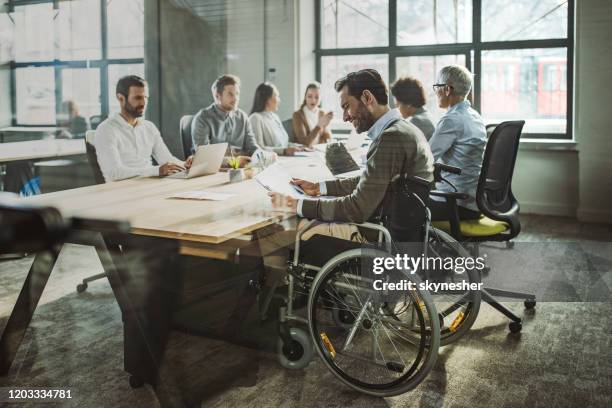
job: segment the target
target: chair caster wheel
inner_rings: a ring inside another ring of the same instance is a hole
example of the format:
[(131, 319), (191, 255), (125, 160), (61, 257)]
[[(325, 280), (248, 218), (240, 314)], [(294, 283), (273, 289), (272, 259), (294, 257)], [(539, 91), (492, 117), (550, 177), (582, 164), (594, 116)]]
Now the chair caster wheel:
[(77, 293), (81, 293), (85, 291), (86, 290), (88, 286), (87, 283), (80, 283), (82, 284), (78, 284), (76, 288), (77, 292)]
[(284, 344), (282, 338), (279, 338), (277, 345), (277, 350), (279, 362), (283, 367), (296, 370), (304, 368), (309, 364), (313, 357), (314, 353), (312, 344), (309, 335), (304, 330), (297, 328), (291, 328), (290, 330), (291, 344)]
[(129, 379), (129, 385), (134, 389), (142, 387), (144, 384), (144, 380), (141, 379), (141, 378), (134, 375), (131, 375)]
[(506, 247), (509, 249), (513, 249), (515, 247), (515, 243), (512, 241), (507, 241), (506, 243)]
[(524, 307), (528, 310), (534, 309), (536, 305), (536, 301), (534, 299), (524, 300)]
[(518, 333), (521, 331), (522, 327), (522, 323), (520, 322), (514, 322), (514, 321), (509, 323), (509, 329), (511, 333)]

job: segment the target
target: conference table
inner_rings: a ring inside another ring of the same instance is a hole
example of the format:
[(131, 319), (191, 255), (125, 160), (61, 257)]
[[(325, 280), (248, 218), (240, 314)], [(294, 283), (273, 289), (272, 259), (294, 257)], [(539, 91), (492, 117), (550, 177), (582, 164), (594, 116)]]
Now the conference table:
[(50, 136), (54, 137), (60, 133), (62, 129), (56, 126), (11, 126), (0, 129), (0, 143), (40, 140)]
[[(274, 209), (265, 189), (254, 178), (237, 183), (229, 183), (229, 173), (219, 172), (213, 175), (186, 179), (160, 178), (137, 178), (40, 195), (22, 199), (25, 204), (56, 207), (65, 218), (76, 218), (101, 221), (100, 226), (115, 222), (129, 225), (129, 236), (151, 239), (151, 246), (162, 241), (172, 243), (180, 254), (231, 261), (242, 248), (253, 248), (257, 232), (295, 216), (287, 212)], [(122, 312), (124, 324), (124, 358), (126, 371), (137, 377), (136, 386), (144, 382), (155, 384), (159, 365), (160, 353), (153, 351), (161, 345), (150, 345), (157, 335), (133, 334), (152, 323), (142, 321), (142, 314), (132, 304), (136, 296), (126, 292), (124, 285), (129, 267), (118, 258), (122, 246), (108, 237), (103, 228), (97, 232), (94, 221), (87, 234), (76, 234), (77, 238), (68, 242), (94, 245)], [(0, 341), (0, 376), (8, 372), (57, 258), (58, 251), (52, 262), (48, 263), (48, 254), (37, 254)], [(319, 153), (308, 157), (280, 157), (278, 162), (283, 169), (292, 176), (314, 181), (333, 178)], [(231, 198), (221, 201), (196, 200), (171, 198), (174, 194), (197, 190), (233, 194)], [(157, 316), (154, 324), (164, 321)]]
[(4, 143), (0, 143), (0, 163), (4, 163), (27, 160), (35, 160), (52, 158), (85, 154), (86, 150), (84, 139), (76, 139), (72, 140), (62, 139), (45, 139), (43, 140), (35, 140)]

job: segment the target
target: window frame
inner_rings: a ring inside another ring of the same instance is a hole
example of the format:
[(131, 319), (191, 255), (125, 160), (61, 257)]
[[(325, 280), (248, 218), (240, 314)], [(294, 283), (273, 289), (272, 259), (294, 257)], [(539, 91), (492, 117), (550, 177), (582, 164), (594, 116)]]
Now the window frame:
[(315, 0), (315, 76), (317, 80), (321, 81), (322, 68), (321, 59), (326, 56), (380, 54), (388, 55), (389, 77), (391, 83), (396, 79), (396, 58), (401, 57), (446, 55), (451, 54), (465, 54), (468, 69), (475, 75), (472, 95), (474, 108), (480, 112), (481, 108), (482, 55), (483, 51), (528, 49), (537, 48), (567, 48), (567, 92), (566, 133), (523, 133), (523, 139), (552, 139), (564, 141), (573, 141), (573, 114), (574, 30), (575, 0), (568, 0), (568, 16), (567, 37), (546, 39), (502, 41), (482, 41), (481, 37), (482, 31), (482, 0), (472, 0), (472, 41), (463, 43), (398, 46), (397, 41), (397, 0), (388, 0), (389, 20), (389, 45), (376, 47), (334, 48), (321, 48), (321, 27), (322, 19), (321, 12), (322, 0)]
[[(11, 120), (12, 126), (28, 127), (57, 126), (57, 122), (45, 124), (22, 124), (17, 121), (17, 106), (16, 69), (31, 67), (53, 67), (55, 75), (55, 100), (56, 116), (60, 111), (62, 100), (62, 77), (61, 72), (63, 68), (98, 68), (100, 75), (100, 115), (107, 118), (109, 113), (108, 82), (108, 66), (112, 64), (144, 64), (144, 58), (120, 58), (112, 59), (108, 58), (108, 41), (107, 32), (108, 25), (107, 0), (100, 0), (101, 40), (100, 46), (102, 58), (90, 60), (61, 60), (57, 59), (45, 61), (33, 61), (17, 62), (13, 60), (9, 62), (10, 74), (10, 101), (13, 114)], [(8, 12), (13, 13), (15, 7), (49, 3), (53, 3), (53, 9), (58, 11), (60, 1), (73, 1), (71, 0), (8, 0)]]

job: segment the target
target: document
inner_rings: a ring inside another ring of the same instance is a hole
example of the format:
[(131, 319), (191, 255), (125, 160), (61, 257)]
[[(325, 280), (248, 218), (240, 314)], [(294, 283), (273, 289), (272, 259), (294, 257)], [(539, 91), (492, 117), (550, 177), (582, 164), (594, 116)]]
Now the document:
[(315, 151), (297, 151), (299, 152), (295, 152), (294, 155), (296, 157), (317, 157), (319, 156), (319, 152)]
[(277, 163), (271, 165), (255, 176), (257, 182), (268, 191), (275, 192), (296, 198), (302, 198), (307, 196), (301, 188), (291, 183), (292, 177)]
[(167, 198), (188, 199), (199, 200), (222, 201), (226, 200), (235, 196), (237, 194), (217, 192), (205, 190), (195, 190), (193, 191), (188, 191), (184, 192), (176, 193)]

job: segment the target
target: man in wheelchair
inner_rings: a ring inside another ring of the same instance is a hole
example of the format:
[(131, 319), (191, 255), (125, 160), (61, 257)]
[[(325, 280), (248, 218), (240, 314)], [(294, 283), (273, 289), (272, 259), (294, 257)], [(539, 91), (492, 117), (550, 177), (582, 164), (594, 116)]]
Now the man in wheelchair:
[(289, 210), (306, 219), (317, 220), (302, 236), (302, 240), (308, 240), (315, 235), (322, 235), (357, 242), (365, 242), (369, 236), (352, 223), (363, 223), (380, 214), (378, 211), (393, 180), (398, 176), (415, 176), (426, 183), (433, 181), (433, 157), (425, 136), (416, 126), (402, 119), (398, 111), (390, 109), (388, 102), (388, 90), (384, 81), (376, 70), (366, 69), (351, 73), (335, 82), (335, 90), (339, 92), (344, 121), (352, 123), (358, 133), (367, 132), (372, 142), (367, 153), (366, 167), (360, 176), (339, 180), (330, 180), (318, 183), (297, 179), (293, 181), (313, 198), (297, 199), (272, 192), (270, 196), (275, 207)]

